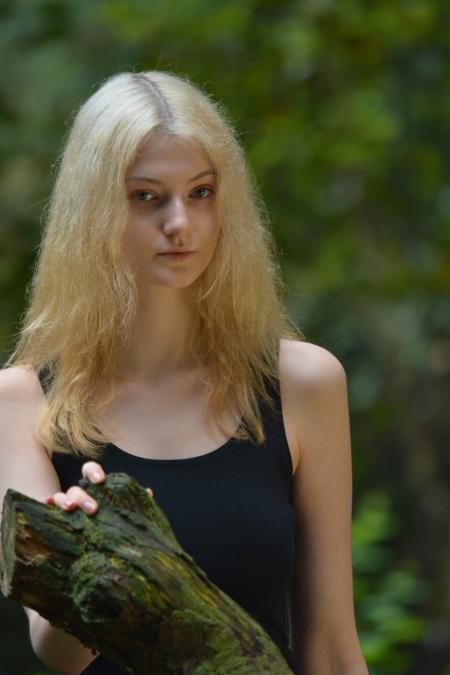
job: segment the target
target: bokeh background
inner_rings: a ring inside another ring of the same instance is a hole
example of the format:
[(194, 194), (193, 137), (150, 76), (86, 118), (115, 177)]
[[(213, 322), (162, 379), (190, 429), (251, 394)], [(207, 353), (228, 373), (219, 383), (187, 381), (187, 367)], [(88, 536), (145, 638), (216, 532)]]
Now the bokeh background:
[[(356, 616), (361, 643), (371, 675), (450, 675), (450, 432), (449, 428), (450, 332), (450, 4), (444, 0), (380, 0), (369, 4), (361, 0), (115, 0), (17, 0), (0, 3), (0, 196), (0, 357), (3, 363), (14, 343), (40, 238), (42, 214), (54, 180), (55, 164), (75, 109), (110, 75), (119, 71), (157, 68), (186, 75), (225, 106), (239, 131), (268, 210), (280, 253), (290, 311), (310, 341), (325, 347), (339, 358), (347, 372), (352, 432), (354, 490), (353, 541)], [(24, 610), (0, 598), (0, 675), (50, 675), (32, 653)]]

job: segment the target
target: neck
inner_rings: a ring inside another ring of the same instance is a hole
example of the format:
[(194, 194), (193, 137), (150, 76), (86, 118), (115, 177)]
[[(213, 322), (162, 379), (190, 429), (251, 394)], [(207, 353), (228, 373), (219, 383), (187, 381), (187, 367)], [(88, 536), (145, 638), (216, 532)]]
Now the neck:
[(177, 289), (156, 287), (140, 297), (138, 309), (127, 346), (120, 360), (120, 371), (124, 379), (142, 382), (150, 382), (190, 368), (194, 365), (189, 350), (190, 337), (196, 317), (195, 292), (192, 287)]

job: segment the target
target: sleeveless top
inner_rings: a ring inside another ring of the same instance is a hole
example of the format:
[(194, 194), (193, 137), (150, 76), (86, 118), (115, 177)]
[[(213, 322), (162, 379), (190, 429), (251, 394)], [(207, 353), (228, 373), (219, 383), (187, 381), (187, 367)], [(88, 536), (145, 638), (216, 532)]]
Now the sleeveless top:
[[(217, 449), (196, 457), (179, 459), (154, 459), (135, 456), (110, 443), (105, 445), (99, 462), (106, 473), (124, 472), (136, 479), (143, 486), (152, 488), (156, 500), (166, 514), (181, 546), (190, 554), (211, 580), (259, 622), (279, 648), (294, 673), (299, 673), (290, 644), (291, 636), (289, 597), (294, 574), (296, 514), (291, 501), (293, 464), (285, 433), (279, 393), (271, 385), (269, 391), (275, 405), (275, 412), (262, 400), (260, 406), (266, 438), (263, 444), (231, 438)], [(63, 491), (78, 483), (85, 458), (54, 453), (52, 461)], [(81, 675), (127, 675), (124, 671), (100, 654)], [(41, 369), (39, 376), (43, 390), (47, 392), (47, 372)]]

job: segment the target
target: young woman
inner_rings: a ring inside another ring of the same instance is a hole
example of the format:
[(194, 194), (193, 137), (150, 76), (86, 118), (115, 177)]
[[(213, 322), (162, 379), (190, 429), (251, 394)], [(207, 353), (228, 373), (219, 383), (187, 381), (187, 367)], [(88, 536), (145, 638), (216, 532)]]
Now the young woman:
[[(30, 301), (17, 345), (0, 374), (0, 498), (9, 487), (66, 510), (81, 508), (94, 517), (98, 507), (77, 484), (81, 476), (100, 483), (108, 472), (125, 471), (149, 488), (167, 514), (179, 542), (215, 582), (261, 623), (281, 650), (293, 671), (308, 675), (367, 675), (354, 618), (351, 551), (351, 457), (346, 375), (341, 363), (328, 351), (310, 343), (289, 322), (281, 300), (281, 283), (263, 206), (238, 139), (223, 110), (186, 79), (165, 72), (153, 71), (121, 74), (109, 78), (79, 109), (62, 155), (32, 285)], [(122, 672), (100, 655), (96, 657), (75, 638), (55, 628), (28, 607), (32, 647), (45, 664), (64, 673), (110, 674)]]

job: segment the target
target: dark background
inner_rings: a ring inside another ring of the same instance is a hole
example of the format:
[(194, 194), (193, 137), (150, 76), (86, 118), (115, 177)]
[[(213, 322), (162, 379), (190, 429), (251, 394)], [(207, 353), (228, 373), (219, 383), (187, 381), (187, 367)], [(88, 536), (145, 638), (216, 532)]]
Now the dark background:
[[(123, 70), (163, 69), (188, 76), (226, 106), (240, 134), (270, 213), (281, 256), (290, 310), (309, 341), (327, 348), (341, 360), (347, 373), (351, 414), (354, 479), (353, 555), (358, 632), (371, 675), (450, 675), (449, 375), (450, 371), (450, 89), (450, 4), (436, 0), (381, 1), (333, 0), (177, 0), (176, 4), (159, 0), (69, 0), (0, 2), (0, 197), (0, 356), (4, 362), (15, 340), (41, 232), (40, 217), (51, 190), (55, 164), (74, 111), (107, 76)], [(0, 598), (0, 675), (43, 675), (49, 672), (32, 654), (24, 610)]]

